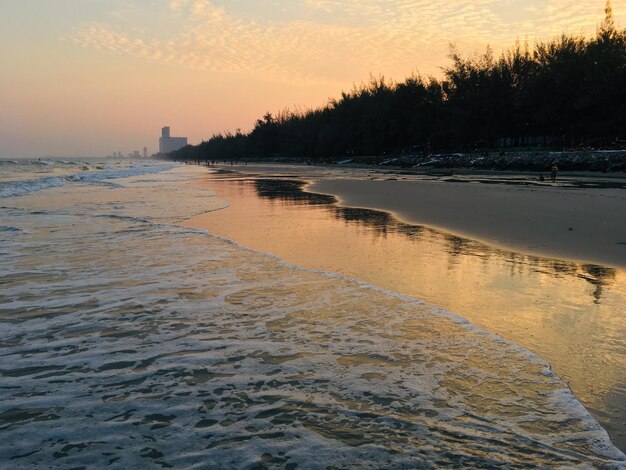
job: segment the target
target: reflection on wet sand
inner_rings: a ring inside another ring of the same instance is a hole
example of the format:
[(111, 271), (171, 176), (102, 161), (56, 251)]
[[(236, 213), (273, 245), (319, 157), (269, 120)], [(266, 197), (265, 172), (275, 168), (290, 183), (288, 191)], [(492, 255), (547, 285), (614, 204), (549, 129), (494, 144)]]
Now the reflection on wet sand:
[(599, 304), (603, 293), (603, 288), (616, 280), (616, 269), (590, 264), (579, 264), (526, 255), (522, 256), (513, 252), (508, 252), (494, 248), (479, 242), (463, 238), (428, 228), (401, 223), (390, 214), (369, 209), (332, 207), (332, 213), (337, 219), (366, 226), (376, 236), (387, 237), (390, 233), (403, 235), (414, 241), (428, 232), (435, 236), (441, 236), (445, 244), (446, 252), (451, 255), (449, 267), (453, 269), (458, 263), (458, 256), (468, 256), (481, 258), (488, 262), (493, 256), (507, 259), (510, 263), (513, 276), (516, 268), (523, 270), (524, 265), (531, 265), (533, 270), (539, 272), (543, 271), (550, 275), (576, 276), (588, 282), (595, 287), (593, 292), (594, 302)]
[(626, 318), (622, 309), (626, 302), (626, 276), (623, 271), (589, 264), (580, 264), (510, 252), (429, 228), (402, 223), (388, 213), (367, 209), (338, 207), (333, 196), (307, 193), (303, 190), (305, 182), (288, 179), (267, 179), (214, 176), (207, 177), (219, 196), (230, 200), (230, 207), (226, 210), (195, 217), (186, 223), (235, 240), (245, 246), (271, 253), (294, 264), (308, 268), (339, 273), (433, 303), (467, 318), (471, 322), (526, 348), (547, 360), (558, 375), (568, 383), (577, 396), (608, 430), (617, 446), (626, 450)]
[(251, 180), (259, 197), (271, 200), (280, 200), (295, 204), (321, 205), (328, 204), (330, 212), (336, 219), (361, 225), (372, 231), (372, 235), (385, 237), (390, 233), (401, 234), (414, 240), (428, 230), (436, 236), (440, 235), (445, 241), (448, 253), (456, 257), (461, 255), (480, 257), (488, 260), (492, 255), (510, 258), (512, 268), (526, 264), (532, 264), (535, 270), (546, 269), (553, 275), (572, 275), (586, 280), (595, 287), (593, 292), (594, 302), (599, 303), (602, 295), (603, 287), (615, 280), (616, 270), (612, 268), (589, 264), (581, 264), (527, 255), (523, 255), (494, 248), (479, 242), (425, 227), (402, 223), (388, 213), (376, 210), (360, 208), (340, 207), (333, 204), (337, 201), (330, 195), (311, 193), (304, 191), (305, 182), (290, 180), (257, 179)]

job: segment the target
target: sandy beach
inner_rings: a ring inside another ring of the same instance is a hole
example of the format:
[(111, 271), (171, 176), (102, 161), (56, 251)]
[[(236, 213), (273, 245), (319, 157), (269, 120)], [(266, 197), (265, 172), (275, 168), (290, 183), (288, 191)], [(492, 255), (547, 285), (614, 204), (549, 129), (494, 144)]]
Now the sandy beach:
[(439, 228), (468, 238), (477, 239), (493, 245), (515, 251), (616, 267), (626, 268), (626, 191), (619, 189), (579, 189), (559, 187), (535, 187), (424, 181), (366, 181), (337, 179), (317, 181), (309, 187), (310, 191), (334, 194), (344, 206), (373, 208), (391, 212), (404, 221)]
[(402, 221), (413, 224), (424, 225), (501, 248), (522, 253), (619, 268), (626, 266), (626, 190), (614, 187), (626, 182), (626, 177), (599, 174), (575, 175), (560, 175), (556, 183), (537, 183), (537, 175), (504, 175), (427, 178), (422, 175), (408, 175), (403, 172), (370, 168), (362, 169), (334, 167), (331, 176), (325, 168), (288, 165), (252, 165), (234, 168), (246, 173), (299, 176), (310, 181), (307, 191), (333, 195), (338, 198), (339, 206), (375, 209), (390, 212)]

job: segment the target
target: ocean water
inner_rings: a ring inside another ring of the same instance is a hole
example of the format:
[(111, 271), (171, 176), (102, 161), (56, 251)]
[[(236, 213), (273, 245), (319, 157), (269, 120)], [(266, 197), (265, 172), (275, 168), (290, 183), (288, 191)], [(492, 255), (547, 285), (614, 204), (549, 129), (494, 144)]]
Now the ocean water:
[(482, 330), (434, 305), (335, 274), (304, 269), (212, 234), (177, 224), (196, 214), (224, 209), (230, 203), (194, 181), (204, 169), (149, 161), (15, 162), (0, 162), (0, 467), (7, 468), (371, 468), (504, 467), (626, 468), (626, 457), (611, 444), (607, 434), (545, 363), (527, 351)]

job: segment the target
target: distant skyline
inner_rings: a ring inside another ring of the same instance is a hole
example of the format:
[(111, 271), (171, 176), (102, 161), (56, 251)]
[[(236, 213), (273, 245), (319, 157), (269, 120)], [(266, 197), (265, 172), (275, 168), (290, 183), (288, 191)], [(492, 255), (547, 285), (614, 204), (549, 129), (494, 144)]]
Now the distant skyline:
[[(168, 124), (195, 144), (219, 131), (249, 130), (260, 115), (285, 109), (318, 107), (374, 74), (400, 81), (414, 72), (440, 76), (452, 42), (463, 55), (483, 52), (488, 43), (497, 52), (513, 45), (516, 39), (532, 42), (554, 38), (561, 33), (592, 35), (604, 16), (605, 0), (373, 0), (1, 0), (0, 11), (0, 156), (69, 156), (106, 155), (119, 148), (126, 152), (147, 146), (151, 153), (157, 150), (161, 127)], [(626, 26), (626, 0), (611, 1), (617, 26)]]

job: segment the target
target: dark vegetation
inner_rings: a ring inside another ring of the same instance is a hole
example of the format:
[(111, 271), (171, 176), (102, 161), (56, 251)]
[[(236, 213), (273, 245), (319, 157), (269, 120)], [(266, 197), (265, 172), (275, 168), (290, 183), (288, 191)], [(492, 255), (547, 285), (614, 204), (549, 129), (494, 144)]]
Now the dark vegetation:
[(605, 18), (593, 38), (563, 35), (558, 39), (529, 46), (519, 43), (496, 58), (489, 48), (480, 56), (465, 58), (452, 51), (450, 67), (445, 68), (442, 80), (414, 75), (400, 83), (392, 83), (382, 78), (371, 78), (369, 83), (342, 93), (340, 99), (331, 99), (325, 107), (301, 112), (284, 111), (275, 116), (269, 113), (258, 120), (250, 133), (218, 134), (196, 146), (188, 146), (168, 156), (178, 160), (210, 161), (291, 157), (316, 161), (342, 160), (360, 156), (399, 156), (462, 152), (482, 153), (515, 149), (612, 148), (626, 148), (626, 30), (618, 30), (614, 23), (610, 5), (607, 1)]

